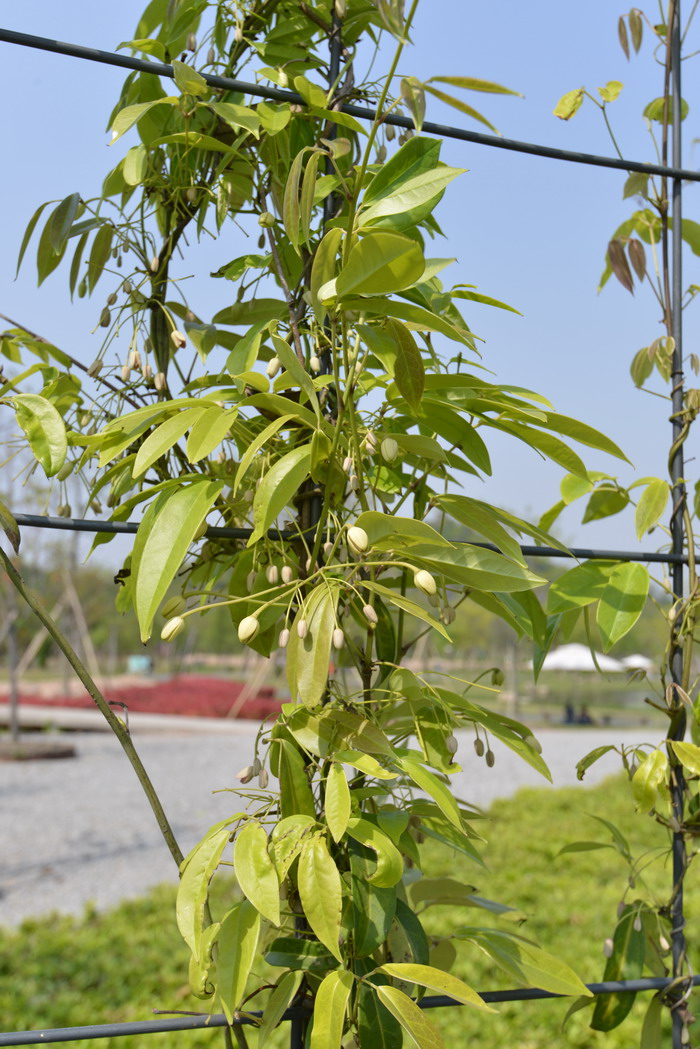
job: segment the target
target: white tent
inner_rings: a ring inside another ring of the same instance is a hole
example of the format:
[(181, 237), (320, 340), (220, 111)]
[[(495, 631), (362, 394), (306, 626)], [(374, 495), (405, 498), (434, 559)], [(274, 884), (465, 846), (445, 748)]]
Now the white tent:
[(596, 666), (588, 646), (578, 643), (570, 643), (559, 647), (549, 652), (545, 658), (542, 670), (577, 671), (590, 672), (599, 669), (603, 671), (618, 672), (628, 669), (622, 662), (601, 653), (595, 653), (598, 668)]
[(629, 670), (641, 670), (648, 671), (653, 669), (655, 665), (653, 661), (648, 657), (641, 654), (633, 654), (622, 659), (621, 661), (625, 668)]

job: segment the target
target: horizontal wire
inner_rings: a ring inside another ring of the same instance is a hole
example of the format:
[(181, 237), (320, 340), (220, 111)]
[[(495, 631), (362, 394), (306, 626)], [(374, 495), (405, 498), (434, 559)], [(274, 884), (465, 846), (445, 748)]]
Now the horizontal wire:
[[(700, 172), (685, 169), (567, 150), (485, 134), (452, 126), (427, 121), (422, 124), (422, 131), (450, 139), (580, 164), (660, 175), (692, 181), (700, 181)], [(173, 66), (16, 31), (0, 28), (0, 41), (174, 79)], [(305, 105), (305, 100), (296, 92), (199, 72), (210, 87), (246, 93), (260, 98)], [(375, 121), (378, 110), (346, 102), (339, 107), (342, 112), (363, 120)], [(384, 123), (410, 130), (414, 129), (413, 119), (395, 114), (389, 114), (382, 119)]]
[[(159, 1019), (155, 1021), (137, 1021), (28, 1031), (0, 1032), (0, 1046), (15, 1046), (143, 1034), (149, 1034), (223, 1027), (228, 1025), (225, 1016), (201, 1014)], [(669, 987), (675, 982), (669, 978), (642, 978), (632, 980), (610, 981), (585, 985), (593, 996), (626, 992), (658, 991)], [(525, 988), (481, 993), (481, 998), (487, 1003), (537, 1000), (559, 998), (565, 996), (535, 988)], [(445, 996), (430, 996), (417, 1003), (424, 1009), (463, 1006), (460, 1002)], [(282, 1021), (311, 1018), (311, 1010), (303, 1007), (294, 1007), (285, 1012)], [(235, 1024), (250, 1025), (263, 1014), (255, 1012), (234, 1021)], [(683, 982), (694, 986), (700, 983), (700, 975)]]
[[(687, 563), (688, 556), (669, 553), (629, 551), (573, 547), (564, 549), (547, 546), (521, 545), (520, 549), (524, 556), (539, 558), (568, 558), (584, 560), (601, 560), (650, 563)], [(93, 533), (135, 534), (140, 526), (135, 522), (98, 521), (23, 514), (15, 514), (15, 519), (20, 526)], [(253, 534), (253, 529), (210, 526), (205, 533), (206, 538), (247, 539)], [(267, 534), (270, 539), (298, 539), (303, 533), (299, 531), (270, 529)], [(454, 540), (457, 545), (464, 544), (496, 552), (502, 552), (495, 544), (462, 540)]]

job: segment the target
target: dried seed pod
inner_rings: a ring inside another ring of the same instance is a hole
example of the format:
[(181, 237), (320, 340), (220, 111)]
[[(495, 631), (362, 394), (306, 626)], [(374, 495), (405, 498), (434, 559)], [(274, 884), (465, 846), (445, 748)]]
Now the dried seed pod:
[(489, 748), (486, 752), (485, 759), (486, 763), (489, 768), (493, 767), (495, 763), (495, 755)]
[(294, 576), (293, 569), (288, 565), (284, 565), (281, 570), (281, 579), (283, 583), (288, 584), (292, 582)]
[(382, 456), (386, 462), (392, 463), (397, 459), (399, 451), (399, 446), (395, 439), (391, 438), (385, 438), (382, 442), (380, 448)]
[(603, 953), (606, 958), (611, 958), (613, 954), (614, 950), (614, 944), (612, 938), (609, 937), (605, 939), (603, 946)]
[(302, 618), (298, 621), (296, 626), (297, 634), (300, 639), (305, 639), (308, 633), (308, 624), (306, 620)]
[(186, 601), (182, 595), (175, 595), (166, 601), (161, 608), (161, 613), (165, 619), (169, 619), (181, 616), (186, 608)]
[(362, 610), (365, 617), (369, 625), (373, 627), (377, 625), (378, 621), (378, 617), (377, 613), (373, 607), (369, 604), (365, 604)]
[(332, 643), (334, 648), (339, 651), (344, 647), (345, 639), (344, 631), (340, 628), (336, 628), (333, 632), (332, 639)]
[(154, 385), (157, 391), (162, 392), (166, 387), (167, 382), (165, 374), (161, 371), (156, 373), (154, 380)]
[(369, 549), (369, 539), (366, 531), (362, 528), (355, 525), (347, 529), (347, 542), (352, 552), (358, 556), (362, 556)]
[(109, 327), (111, 320), (111, 313), (108, 307), (104, 307), (101, 313), (99, 322), (100, 326), (105, 327)]
[(321, 363), (320, 358), (316, 355), (311, 355), (309, 362), (310, 370), (317, 374), (321, 372)]
[(168, 642), (172, 642), (180, 634), (185, 630), (185, 620), (180, 616), (176, 616), (167, 620), (161, 631), (161, 640)]
[(278, 646), (283, 649), (286, 648), (289, 641), (290, 635), (289, 629), (285, 628), (280, 632), (278, 640)]
[(266, 371), (269, 378), (273, 379), (278, 373), (280, 369), (281, 365), (280, 359), (276, 356), (273, 356), (267, 365)]
[(267, 581), (270, 585), (274, 585), (278, 583), (279, 577), (279, 568), (275, 565), (269, 565), (266, 570), (266, 577)]
[(431, 573), (425, 570), (419, 570), (414, 575), (414, 585), (423, 592), (428, 595), (435, 595), (437, 591), (437, 585), (435, 580)]
[(183, 333), (176, 329), (171, 332), (170, 338), (176, 351), (181, 348), (185, 347), (187, 343), (186, 337)]
[(238, 636), (240, 643), (247, 644), (253, 640), (259, 629), (259, 620), (255, 615), (243, 617), (238, 627)]

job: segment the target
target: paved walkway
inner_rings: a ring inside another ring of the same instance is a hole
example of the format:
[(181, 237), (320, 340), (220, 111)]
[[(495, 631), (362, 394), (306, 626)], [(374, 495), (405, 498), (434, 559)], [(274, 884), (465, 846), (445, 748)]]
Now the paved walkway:
[[(77, 749), (76, 759), (0, 763), (0, 925), (15, 925), (25, 917), (56, 911), (79, 914), (88, 900), (101, 909), (165, 881), (176, 882), (177, 872), (134, 774), (117, 741), (110, 734), (78, 732), (69, 737)], [(235, 772), (251, 762), (257, 724), (249, 722), (224, 723), (219, 730), (208, 718), (209, 732), (178, 726), (176, 719), (156, 733), (149, 724), (131, 726), (139, 753), (155, 785), (181, 848), (186, 852), (211, 824), (238, 810), (235, 795), (211, 791), (236, 785)], [(460, 734), (460, 752), (465, 770), (454, 778), (455, 794), (483, 807), (497, 798), (508, 796), (523, 786), (548, 786), (542, 778), (504, 747), (494, 746), (496, 765), (491, 770), (473, 754), (471, 734)], [(650, 730), (580, 729), (545, 729), (538, 734), (556, 786), (576, 784), (575, 762), (586, 753), (602, 743), (640, 742)], [(619, 768), (614, 755), (601, 760), (586, 777), (586, 783), (596, 783)]]

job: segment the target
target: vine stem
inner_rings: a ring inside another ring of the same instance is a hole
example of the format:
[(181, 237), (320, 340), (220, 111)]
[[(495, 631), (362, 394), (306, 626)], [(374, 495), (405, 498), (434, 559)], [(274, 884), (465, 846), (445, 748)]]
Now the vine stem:
[(52, 638), (66, 658), (116, 736), (134, 770), (156, 819), (162, 835), (173, 859), (179, 868), (184, 858), (151, 780), (135, 748), (126, 724), (116, 715), (73, 648), (36, 596), (29, 588), (5, 551), (0, 548), (0, 554), (10, 581)]

